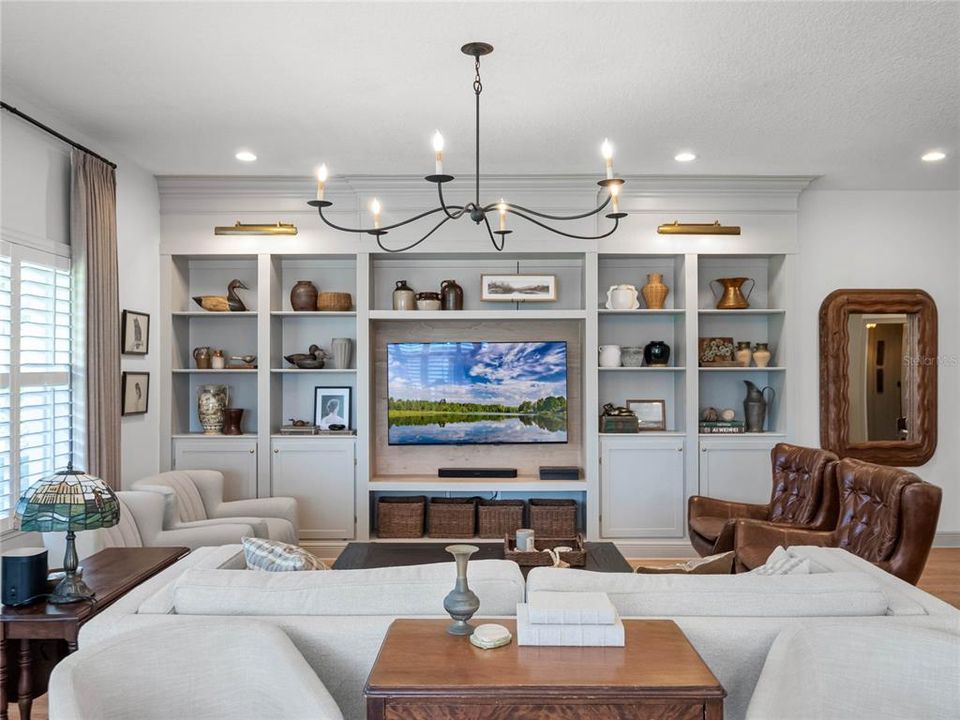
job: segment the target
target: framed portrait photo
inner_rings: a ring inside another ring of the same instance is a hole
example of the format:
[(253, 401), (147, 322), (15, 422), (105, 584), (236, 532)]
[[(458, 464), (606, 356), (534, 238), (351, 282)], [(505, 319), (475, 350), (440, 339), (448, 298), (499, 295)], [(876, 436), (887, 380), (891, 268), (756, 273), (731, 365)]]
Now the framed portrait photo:
[(148, 354), (149, 346), (149, 328), (150, 318), (149, 314), (133, 311), (123, 310), (121, 321), (121, 349), (122, 354), (144, 355)]
[(639, 400), (635, 399), (626, 401), (626, 407), (636, 415), (638, 419), (638, 431), (662, 431), (666, 430), (666, 424), (665, 401), (661, 399), (645, 400)]
[(538, 274), (481, 274), (481, 300), (491, 302), (554, 302), (558, 299), (557, 290), (557, 279), (556, 275)]
[[(317, 386), (315, 390), (315, 397), (314, 424), (320, 430), (326, 430), (347, 429), (351, 428), (351, 408), (352, 388), (348, 386), (329, 387)], [(342, 428), (332, 426), (343, 426)]]
[(150, 374), (146, 372), (123, 372), (121, 390), (121, 415), (125, 416), (141, 414), (146, 414), (148, 410), (148, 402)]

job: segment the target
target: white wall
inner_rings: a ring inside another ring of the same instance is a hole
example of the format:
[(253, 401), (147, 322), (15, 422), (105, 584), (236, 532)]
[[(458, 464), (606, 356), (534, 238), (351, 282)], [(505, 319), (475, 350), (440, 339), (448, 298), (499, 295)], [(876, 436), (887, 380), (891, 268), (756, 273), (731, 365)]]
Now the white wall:
[[(960, 193), (953, 191), (931, 192), (889, 191), (806, 191), (800, 197), (799, 231), (800, 243), (800, 299), (801, 393), (800, 443), (815, 445), (819, 442), (819, 395), (818, 312), (824, 296), (838, 288), (920, 288), (930, 293), (937, 305), (939, 317), (939, 440), (935, 455), (926, 465), (910, 469), (922, 478), (942, 487), (944, 493), (939, 525), (940, 533), (960, 533), (960, 346)], [(941, 535), (941, 543), (950, 539)]]
[[(159, 352), (156, 320), (159, 307), (158, 271), (159, 225), (159, 201), (156, 180), (151, 174), (101, 144), (88, 139), (61, 120), (32, 106), (25, 99), (12, 97), (5, 87), (4, 100), (68, 136), (94, 149), (117, 164), (117, 213), (120, 307), (150, 313), (153, 320), (150, 330), (150, 353), (146, 357), (122, 356), (122, 370), (151, 372), (151, 382), (148, 414), (122, 418), (122, 482), (125, 487), (141, 476), (158, 472), (159, 402), (158, 388)], [(2, 183), (0, 190), (0, 224), (4, 237), (14, 241), (68, 243), (69, 236), (70, 147), (5, 111), (0, 116)]]

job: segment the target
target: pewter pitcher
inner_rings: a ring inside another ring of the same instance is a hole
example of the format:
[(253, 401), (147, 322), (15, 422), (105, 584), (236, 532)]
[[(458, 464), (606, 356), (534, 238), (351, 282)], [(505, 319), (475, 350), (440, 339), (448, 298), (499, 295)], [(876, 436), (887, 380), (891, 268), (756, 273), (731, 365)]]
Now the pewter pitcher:
[[(744, 380), (747, 389), (747, 393), (743, 402), (745, 418), (745, 432), (758, 433), (763, 432), (768, 406), (775, 399), (775, 391), (771, 386), (765, 386), (762, 390), (749, 380)], [(768, 404), (765, 394), (768, 390), (771, 394)]]

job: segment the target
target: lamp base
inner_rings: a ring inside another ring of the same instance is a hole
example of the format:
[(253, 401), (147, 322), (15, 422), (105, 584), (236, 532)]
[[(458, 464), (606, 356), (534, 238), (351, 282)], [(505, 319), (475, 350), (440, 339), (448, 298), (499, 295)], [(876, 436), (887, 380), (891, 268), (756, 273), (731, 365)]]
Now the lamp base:
[(73, 572), (69, 572), (64, 577), (56, 586), (47, 601), (53, 604), (67, 604), (76, 602), (87, 601), (94, 599), (95, 593), (83, 580), (81, 576)]

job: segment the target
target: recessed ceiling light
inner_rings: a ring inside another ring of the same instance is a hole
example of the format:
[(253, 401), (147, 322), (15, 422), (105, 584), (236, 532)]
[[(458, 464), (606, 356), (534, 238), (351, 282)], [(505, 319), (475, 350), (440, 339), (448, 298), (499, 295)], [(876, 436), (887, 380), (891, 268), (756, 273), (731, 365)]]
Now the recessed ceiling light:
[(257, 156), (253, 152), (245, 150), (241, 150), (236, 153), (235, 156), (236, 159), (243, 162), (252, 162), (257, 160)]
[(678, 162), (690, 162), (696, 159), (696, 154), (692, 152), (686, 151), (677, 154), (674, 159)]
[(922, 155), (921, 159), (926, 162), (937, 162), (942, 160), (946, 158), (946, 153), (942, 151), (936, 150), (932, 150)]

